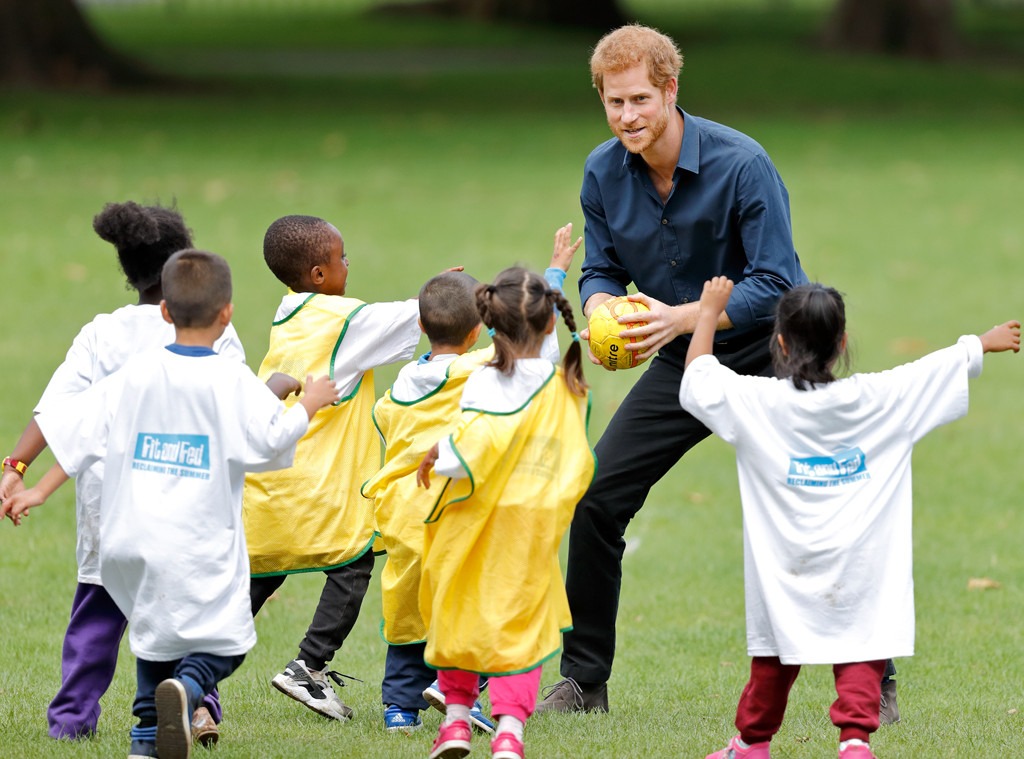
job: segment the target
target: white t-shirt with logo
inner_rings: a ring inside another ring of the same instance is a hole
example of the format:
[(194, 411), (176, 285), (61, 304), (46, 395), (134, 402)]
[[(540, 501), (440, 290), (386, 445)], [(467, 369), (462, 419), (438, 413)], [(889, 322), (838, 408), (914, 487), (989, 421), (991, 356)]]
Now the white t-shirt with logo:
[[(100, 314), (82, 328), (71, 345), (63, 362), (55, 371), (34, 410), (37, 414), (53, 403), (77, 394), (121, 368), (130, 357), (145, 350), (164, 347), (174, 342), (175, 328), (163, 319), (158, 305), (126, 305), (108, 314)], [(76, 505), (78, 582), (99, 585), (99, 505), (103, 473), (102, 462), (80, 472), (76, 480)], [(234, 327), (229, 324), (223, 335), (214, 345), (214, 350), (241, 363), (245, 361), (244, 351)]]
[(296, 443), (309, 426), (305, 409), (297, 404), (289, 410), (243, 363), (216, 354), (184, 355), (163, 348), (135, 355), (118, 371), (79, 394), (47, 407), (36, 419), (61, 467), (72, 477), (101, 459), (105, 467), (100, 510), (101, 582), (129, 621), (129, 647), (138, 658), (153, 661), (176, 660), (196, 651), (231, 656), (249, 651), (256, 639), (250, 606), (248, 558), (241, 513), (244, 473), (291, 466)]
[(711, 356), (698, 357), (685, 371), (680, 390), (681, 405), (736, 449), (743, 522), (748, 655), (777, 656), (786, 664), (846, 663), (910, 656), (914, 651), (911, 458), (913, 445), (932, 429), (965, 415), (968, 408), (968, 378), (981, 374), (983, 352), (979, 338), (965, 335), (954, 345), (889, 371), (856, 375), (802, 392), (788, 380), (738, 375)]

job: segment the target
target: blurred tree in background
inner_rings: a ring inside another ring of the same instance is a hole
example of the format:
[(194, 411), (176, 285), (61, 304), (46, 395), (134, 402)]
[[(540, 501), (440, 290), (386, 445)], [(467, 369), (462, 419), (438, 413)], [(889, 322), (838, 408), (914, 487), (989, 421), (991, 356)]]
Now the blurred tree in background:
[[(75, 88), (96, 88), (144, 85), (158, 81), (156, 76), (109, 46), (95, 32), (75, 0), (0, 0), (0, 85)], [(826, 49), (858, 53), (900, 55), (931, 60), (945, 60), (965, 51), (959, 33), (956, 0), (835, 0), (820, 37)], [(468, 19), (483, 23), (509, 22), (519, 24), (585, 28), (602, 33), (632, 19), (620, 0), (424, 0), (420, 2), (398, 2), (382, 0), (379, 8), (395, 13), (419, 14)], [(785, 0), (765, 0), (766, 9), (779, 2)], [(171, 9), (180, 0), (164, 0)]]
[(961, 47), (957, 31), (956, 12), (953, 0), (838, 0), (824, 31), (824, 43), (827, 48), (860, 53), (895, 54), (924, 59), (948, 59), (959, 53)]
[(71, 88), (104, 88), (117, 85), (144, 84), (152, 79), (140, 65), (110, 48), (97, 36), (74, 0), (0, 0), (0, 83), (17, 85)]

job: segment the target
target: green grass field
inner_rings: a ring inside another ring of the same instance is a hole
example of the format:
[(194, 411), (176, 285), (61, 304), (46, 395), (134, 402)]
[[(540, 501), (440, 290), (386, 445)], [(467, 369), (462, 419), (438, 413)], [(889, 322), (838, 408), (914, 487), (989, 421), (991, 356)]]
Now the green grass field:
[[(236, 324), (253, 366), (261, 360), (281, 287), (262, 263), (261, 240), (268, 223), (289, 212), (321, 215), (340, 227), (351, 262), (349, 293), (369, 301), (413, 296), (425, 278), (458, 263), (483, 280), (512, 263), (545, 266), (555, 228), (571, 220), (582, 231), (577, 195), (584, 157), (608, 132), (585, 66), (593, 35), (362, 15), (363, 0), (254, 4), (220, 2), (97, 7), (93, 17), (109, 39), (158, 68), (182, 70), (204, 84), (171, 93), (99, 94), (0, 92), (0, 254), (4, 291), (0, 354), (4, 359), (0, 439), (12, 447), (45, 384), (82, 323), (129, 300), (111, 248), (91, 231), (91, 218), (108, 200), (177, 201), (201, 246), (227, 256), (235, 275)], [(964, 21), (973, 42), (997, 41), (982, 57), (939, 65), (830, 56), (809, 43), (825, 1), (687, 3), (648, 0), (629, 4), (641, 17), (673, 34), (687, 56), (679, 102), (690, 112), (728, 123), (757, 138), (770, 152), (791, 193), (795, 239), (807, 272), (846, 293), (855, 369), (882, 370), (1024, 313), (1024, 230), (1018, 209), (1024, 171), (1024, 67), (1005, 58), (1020, 47), (1022, 14), (973, 9)], [(881, 758), (1019, 755), (1024, 705), (1024, 557), (1020, 552), (1024, 358), (1000, 355), (973, 384), (970, 416), (923, 440), (915, 454), (917, 657), (898, 662), (902, 724), (879, 731), (872, 745)], [(660, 482), (629, 530), (610, 716), (546, 715), (530, 721), (526, 742), (531, 757), (702, 757), (731, 736), (735, 704), (747, 674), (742, 593), (742, 536), (732, 449), (709, 439)], [(0, 757), (117, 757), (125, 754), (135, 671), (127, 645), (94, 740), (57, 744), (46, 738), (45, 709), (59, 682), (60, 647), (75, 582), (73, 492), (67, 486), (17, 530), (0, 524)], [(357, 715), (349, 725), (327, 722), (274, 691), (268, 682), (294, 655), (321, 586), (318, 575), (293, 576), (256, 620), (260, 643), (222, 689), (226, 714), (219, 757), (425, 757), (436, 729), (436, 715), (413, 737), (384, 735), (379, 700), (385, 648), (378, 636), (379, 592), (373, 585), (356, 628), (332, 666), (363, 681), (341, 691)], [(787, 759), (834, 757), (836, 734), (827, 717), (834, 693), (828, 668), (808, 668), (798, 682), (772, 754)], [(594, 392), (593, 441), (635, 375), (590, 372)], [(971, 577), (996, 580), (995, 590), (968, 590)], [(53, 462), (47, 453), (29, 471), (31, 483)], [(390, 367), (377, 373), (378, 391), (395, 375)], [(559, 679), (552, 663), (543, 683)]]

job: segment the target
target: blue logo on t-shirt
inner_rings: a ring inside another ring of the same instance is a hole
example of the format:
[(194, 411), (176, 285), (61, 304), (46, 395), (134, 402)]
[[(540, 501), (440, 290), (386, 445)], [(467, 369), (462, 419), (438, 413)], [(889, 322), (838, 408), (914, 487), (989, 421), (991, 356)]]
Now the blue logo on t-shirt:
[(138, 433), (134, 454), (133, 469), (186, 477), (210, 479), (210, 472), (209, 436), (205, 435), (194, 435), (159, 433)]
[(820, 456), (799, 458), (791, 457), (787, 481), (788, 485), (820, 487), (835, 487), (870, 478), (866, 463), (866, 456), (861, 449), (856, 447), (838, 452), (830, 456)]

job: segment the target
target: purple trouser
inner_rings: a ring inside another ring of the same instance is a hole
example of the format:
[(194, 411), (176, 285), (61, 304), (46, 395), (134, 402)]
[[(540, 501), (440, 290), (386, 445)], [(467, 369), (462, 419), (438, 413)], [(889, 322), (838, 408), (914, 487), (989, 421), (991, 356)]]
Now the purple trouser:
[[(49, 734), (52, 738), (76, 739), (96, 732), (100, 711), (99, 701), (112, 682), (118, 657), (119, 645), (127, 624), (125, 617), (102, 586), (78, 583), (62, 650), (62, 684), (47, 710)], [(220, 722), (222, 714), (218, 697), (215, 691), (203, 700), (216, 722)]]

